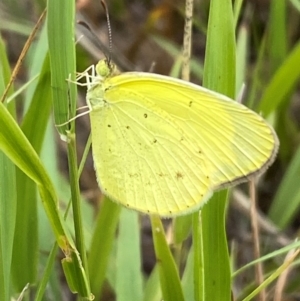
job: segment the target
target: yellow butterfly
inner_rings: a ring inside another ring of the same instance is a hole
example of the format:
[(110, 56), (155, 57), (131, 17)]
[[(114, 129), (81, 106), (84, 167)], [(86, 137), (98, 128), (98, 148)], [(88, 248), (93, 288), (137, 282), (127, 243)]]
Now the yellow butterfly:
[(185, 81), (161, 75), (139, 72), (118, 73), (114, 65), (105, 59), (99, 61), (96, 66), (91, 66), (91, 75), (87, 70), (79, 76), (86, 78), (87, 94), (87, 103), (90, 111), (93, 157), (99, 185), (103, 193), (118, 203), (141, 212), (163, 216), (174, 216), (197, 210), (209, 199), (215, 190), (248, 180), (254, 175), (260, 174), (274, 161), (279, 145), (278, 139), (272, 127), (259, 115), (240, 104), (223, 95)]

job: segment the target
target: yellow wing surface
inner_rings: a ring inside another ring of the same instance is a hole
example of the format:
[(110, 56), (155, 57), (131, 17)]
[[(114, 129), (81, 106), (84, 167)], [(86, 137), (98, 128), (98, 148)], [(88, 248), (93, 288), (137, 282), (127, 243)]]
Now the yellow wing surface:
[(169, 77), (148, 73), (130, 72), (105, 78), (90, 86), (87, 96), (90, 111), (94, 162), (99, 184), (102, 191), (112, 199), (128, 207), (145, 213), (171, 216), (193, 211), (202, 206), (214, 190), (248, 180), (251, 175), (261, 173), (274, 161), (279, 144), (274, 130), (258, 114), (222, 95), (187, 82)]

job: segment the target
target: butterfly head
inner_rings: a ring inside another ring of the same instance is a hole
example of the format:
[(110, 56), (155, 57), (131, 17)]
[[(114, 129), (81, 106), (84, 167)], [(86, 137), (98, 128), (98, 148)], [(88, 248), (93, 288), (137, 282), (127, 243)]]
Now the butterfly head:
[(104, 79), (115, 75), (119, 74), (119, 72), (115, 64), (110, 60), (106, 58), (99, 61), (96, 66), (96, 73), (101, 77)]

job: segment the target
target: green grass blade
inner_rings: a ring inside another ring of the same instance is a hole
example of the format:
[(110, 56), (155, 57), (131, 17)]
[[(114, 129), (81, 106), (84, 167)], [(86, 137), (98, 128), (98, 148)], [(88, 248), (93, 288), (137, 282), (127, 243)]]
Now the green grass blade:
[(297, 213), (300, 205), (300, 189), (299, 185), (300, 163), (300, 146), (291, 161), (283, 179), (280, 184), (270, 208), (268, 214), (271, 220), (281, 229), (285, 228), (292, 222), (293, 218)]
[(193, 247), (192, 251), (193, 257), (192, 262), (193, 260), (193, 275), (194, 283), (193, 287), (194, 289), (193, 293), (195, 301), (205, 300), (205, 281), (204, 256), (204, 250), (202, 232), (199, 212), (193, 213), (193, 229), (192, 233), (193, 243)]
[[(210, 5), (205, 62), (204, 67), (204, 72), (203, 85), (208, 88), (222, 93), (233, 98), (235, 93), (235, 72), (236, 68), (235, 61), (236, 58), (234, 24), (232, 8), (232, 2), (228, 0), (211, 0)], [(204, 292), (205, 300), (231, 300), (231, 283), (230, 268), (227, 243), (225, 232), (225, 213), (227, 192), (225, 191), (215, 193), (213, 197), (203, 208), (201, 215), (202, 224), (203, 254), (204, 282)], [(195, 254), (196, 257), (202, 254)]]
[(179, 216), (173, 219), (173, 221), (174, 243), (177, 244), (181, 243), (186, 239), (187, 239), (191, 232), (192, 222), (193, 214), (186, 214), (188, 215)]
[(36, 295), (34, 301), (42, 301), (44, 296), (47, 285), (49, 281), (50, 275), (54, 265), (55, 260), (57, 255), (58, 247), (57, 243), (55, 243), (52, 248), (45, 267), (42, 278), (38, 286)]
[[(38, 246), (38, 230), (37, 207), (37, 196), (35, 183), (21, 171), (17, 169), (17, 188), (18, 194), (17, 217), (16, 228), (14, 240), (14, 259), (12, 267), (14, 278), (14, 283), (19, 291), (24, 287), (24, 283), (28, 282), (32, 283), (36, 282), (37, 272), (37, 265), (39, 257)], [(48, 84), (50, 80), (49, 60), (44, 58), (40, 65), (41, 70), (39, 80), (33, 93), (31, 103), (23, 121), (22, 128), (24, 133), (37, 153), (40, 153), (41, 148), (51, 108), (51, 91)], [(20, 266), (25, 267), (20, 271)]]
[(285, 262), (262, 283), (252, 292), (247, 297), (242, 300), (244, 301), (248, 301), (253, 300), (254, 297), (259, 294), (259, 292), (266, 288), (266, 287), (284, 272), (292, 263), (295, 259), (298, 254), (299, 254), (299, 250), (296, 250), (293, 255), (288, 258)]
[(12, 163), (4, 154), (5, 153), (0, 152), (0, 164), (1, 168), (0, 175), (0, 299), (4, 301), (10, 300), (9, 289), (10, 285), (11, 267), (13, 244), (16, 216), (16, 211), (17, 197), (15, 188), (16, 180), (15, 166)]
[[(0, 299), (4, 301), (10, 300), (10, 284), (11, 268), (14, 234), (16, 218), (17, 199), (16, 188), (16, 173), (14, 164), (6, 157), (4, 153), (0, 151), (0, 167), (1, 165), (0, 174)], [(0, 67), (0, 95), (4, 92), (5, 83), (4, 82), (4, 68)], [(1, 53), (3, 49), (3, 45), (1, 40)]]
[[(67, 79), (75, 79), (76, 66), (75, 55), (74, 34), (75, 16), (75, 2), (72, 0), (59, 1), (61, 0), (49, 0), (47, 6), (48, 12), (47, 16), (48, 38), (51, 69), (51, 76), (52, 92), (55, 124), (58, 125), (65, 123), (72, 117), (75, 115), (76, 105), (76, 84), (67, 84)], [(60, 134), (64, 135), (69, 128), (69, 124), (57, 128)]]
[(259, 106), (257, 110), (263, 112), (264, 116), (267, 116), (274, 111), (287, 100), (289, 101), (289, 98), (287, 98), (299, 79), (300, 75), (300, 68), (294, 68), (299, 65), (300, 59), (300, 43), (299, 41), (287, 57), (282, 64), (277, 70), (273, 77), (267, 86), (262, 97)]
[(233, 9), (234, 13), (234, 25), (236, 29), (238, 22), (240, 15), (242, 6), (244, 1), (242, 0), (236, 0), (238, 1), (234, 1), (234, 5)]
[[(235, 47), (235, 36), (231, 1), (227, 0), (212, 0), (210, 3), (210, 11), (207, 36), (205, 61), (204, 66), (204, 71), (203, 86), (226, 95), (234, 99), (235, 85), (235, 72), (236, 68), (235, 59), (236, 54)], [(222, 49), (222, 51), (218, 50)]]
[(109, 259), (115, 237), (116, 230), (120, 213), (121, 207), (115, 203), (106, 198), (103, 201), (99, 215), (97, 219), (89, 253), (88, 261), (89, 273), (91, 285), (92, 293), (95, 295), (96, 299), (99, 299), (103, 283), (104, 282)]
[(231, 277), (227, 242), (225, 230), (225, 215), (227, 191), (222, 191), (220, 192), (216, 192), (207, 205), (205, 205), (202, 211), (202, 221), (201, 228), (203, 239), (203, 258), (204, 280), (204, 297), (203, 301), (208, 300), (222, 300), (227, 301), (231, 300)]
[[(75, 122), (68, 123), (69, 119), (74, 116), (76, 111), (77, 89), (75, 84), (68, 82), (68, 79), (75, 81), (76, 69), (75, 47), (74, 38), (75, 34), (74, 30), (75, 26), (75, 2), (72, 0), (61, 1), (57, 0), (48, 1), (48, 14), (47, 22), (49, 50), (51, 73), (51, 80), (55, 125), (65, 124), (61, 126), (56, 127), (63, 140), (67, 141), (68, 157), (69, 173), (71, 192), (72, 207), (73, 211), (75, 235), (76, 246), (79, 252), (83, 268), (87, 271), (88, 267), (86, 255), (83, 225), (81, 213), (81, 208), (78, 172), (76, 147)], [(90, 289), (85, 285), (89, 285), (88, 273), (84, 275), (81, 265), (73, 258), (75, 266), (74, 267), (78, 276), (75, 280), (75, 284), (80, 295), (85, 296)], [(69, 272), (72, 268), (68, 262), (64, 262), (64, 266)]]
[(157, 264), (156, 264), (151, 273), (146, 283), (144, 291), (144, 298), (141, 300), (146, 301), (161, 301), (162, 299), (162, 294), (159, 279), (159, 269)]
[(140, 236), (138, 214), (137, 212), (123, 208), (121, 212), (119, 224), (119, 230), (117, 244), (116, 267), (117, 265), (116, 276), (116, 293), (118, 301), (125, 301), (129, 300), (134, 301), (138, 301), (142, 300), (143, 282), (142, 283), (143, 276), (141, 270)]
[(300, 247), (300, 241), (295, 241), (286, 246), (276, 250), (261, 257), (255, 260), (254, 260), (232, 273), (232, 278), (236, 278), (235, 277), (251, 267), (252, 267), (257, 264), (257, 263), (266, 261), (274, 258), (281, 255), (284, 255), (293, 249), (296, 249)]
[(70, 255), (62, 260), (62, 265), (66, 279), (70, 289), (73, 293), (78, 293), (80, 298), (80, 299), (89, 300), (94, 300), (94, 296), (90, 291), (89, 281), (84, 270), (80, 260), (78, 260), (79, 256), (76, 252), (72, 252)]
[(184, 298), (177, 267), (176, 268), (175, 262), (169, 247), (167, 243), (162, 223), (158, 216), (150, 216), (151, 222), (153, 239), (154, 241), (155, 253), (159, 270), (160, 280), (163, 297), (164, 301), (184, 301)]
[(51, 222), (56, 236), (59, 241), (60, 246), (67, 249), (67, 245), (62, 241), (67, 239), (58, 213), (57, 202), (57, 197), (51, 182), (39, 158), (31, 145), (17, 124), (2, 103), (0, 103), (0, 149), (28, 176), (38, 185), (41, 192), (47, 198), (43, 200), (46, 211)]
[(1, 168), (0, 173), (0, 299), (4, 301), (10, 300), (10, 284), (11, 268), (13, 244), (16, 216), (16, 205), (17, 201), (16, 184), (15, 165), (3, 154), (5, 153), (0, 152), (0, 164)]
[[(16, 190), (16, 176), (14, 164), (0, 150), (0, 224), (0, 300), (6, 301), (10, 301), (10, 288), (11, 266), (12, 258), (13, 242), (16, 218), (17, 197)], [(9, 69), (3, 65), (9, 66), (5, 52), (4, 46), (0, 38), (0, 55), (2, 59), (0, 65), (0, 95), (3, 94), (5, 87), (4, 79), (9, 77)]]
[(272, 65), (271, 68), (275, 71), (285, 58), (287, 51), (287, 37), (286, 32), (287, 34), (286, 23), (286, 7), (287, 5), (285, 1), (272, 0), (270, 7), (270, 17), (268, 25), (269, 25), (268, 31), (269, 39), (269, 44), (270, 60)]
[[(186, 301), (191, 300), (197, 300), (194, 296), (195, 289), (194, 286), (195, 286), (194, 279), (195, 279), (194, 274), (195, 270), (194, 265), (194, 246), (192, 246), (189, 251), (186, 264), (182, 278), (182, 284), (184, 296)], [(200, 287), (199, 292), (201, 289)]]
[(254, 67), (254, 69), (251, 75), (252, 81), (250, 86), (248, 87), (249, 91), (247, 101), (247, 106), (252, 109), (256, 107), (258, 102), (257, 97), (261, 92), (262, 86), (265, 81), (263, 80), (262, 76), (264, 69), (264, 62), (266, 49), (267, 45), (266, 40), (266, 35), (264, 35), (260, 41), (260, 43), (258, 47), (256, 63)]
[[(17, 169), (17, 183), (16, 187), (18, 192), (17, 213), (17, 218), (14, 239), (14, 243), (12, 269), (14, 284), (18, 291), (21, 291), (24, 286), (24, 283), (35, 283), (37, 275), (37, 266), (39, 258), (38, 241), (38, 231), (37, 208), (37, 196), (35, 183), (21, 171)], [(20, 270), (20, 266), (24, 267), (24, 269)]]

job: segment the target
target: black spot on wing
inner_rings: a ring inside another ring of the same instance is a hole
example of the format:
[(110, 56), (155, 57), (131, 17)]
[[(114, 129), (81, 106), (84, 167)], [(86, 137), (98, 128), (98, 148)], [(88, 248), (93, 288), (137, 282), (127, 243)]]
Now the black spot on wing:
[(180, 172), (178, 172), (180, 171), (176, 172), (175, 179), (176, 177), (176, 181), (177, 180), (183, 179), (184, 175)]

